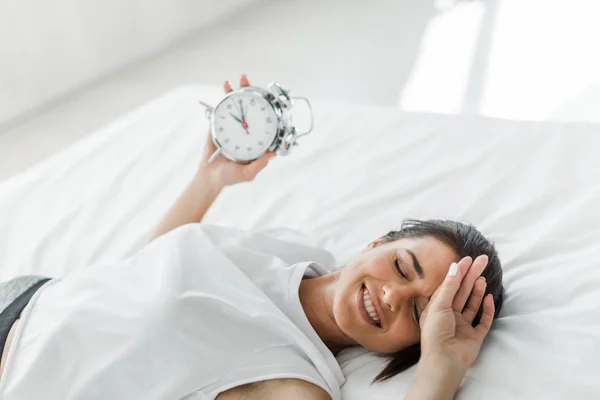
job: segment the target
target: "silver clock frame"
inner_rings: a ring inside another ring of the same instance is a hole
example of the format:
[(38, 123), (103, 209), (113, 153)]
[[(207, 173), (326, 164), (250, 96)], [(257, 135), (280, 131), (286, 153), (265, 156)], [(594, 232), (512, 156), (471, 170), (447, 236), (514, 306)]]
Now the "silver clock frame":
[[(300, 137), (308, 134), (312, 131), (314, 124), (314, 119), (311, 105), (307, 98), (301, 97), (289, 97), (289, 91), (282, 88), (280, 84), (276, 82), (272, 82), (267, 85), (267, 89), (252, 86), (242, 87), (225, 95), (214, 108), (202, 101), (198, 102), (206, 108), (205, 113), (210, 122), (210, 129), (213, 142), (217, 149), (211, 156), (208, 162), (213, 162), (220, 153), (228, 159), (240, 163), (249, 163), (256, 159), (248, 160), (239, 158), (224, 149), (219, 142), (216, 136), (215, 124), (216, 118), (214, 111), (224, 102), (230, 97), (240, 93), (250, 93), (262, 97), (269, 105), (275, 114), (277, 121), (277, 130), (273, 140), (257, 158), (270, 151), (275, 151), (276, 154), (284, 156), (290, 154), (291, 148), (299, 144), (295, 141)], [(303, 101), (307, 104), (310, 114), (310, 128), (305, 132), (298, 132), (296, 129), (292, 120), (292, 113), (295, 100), (299, 100)]]

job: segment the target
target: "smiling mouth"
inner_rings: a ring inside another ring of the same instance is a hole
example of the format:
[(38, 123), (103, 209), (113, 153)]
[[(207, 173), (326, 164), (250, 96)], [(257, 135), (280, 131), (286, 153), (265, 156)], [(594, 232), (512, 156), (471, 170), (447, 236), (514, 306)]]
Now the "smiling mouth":
[(368, 290), (363, 283), (359, 295), (359, 308), (363, 318), (367, 320), (370, 324), (381, 328), (381, 320), (375, 308), (371, 299), (370, 294)]

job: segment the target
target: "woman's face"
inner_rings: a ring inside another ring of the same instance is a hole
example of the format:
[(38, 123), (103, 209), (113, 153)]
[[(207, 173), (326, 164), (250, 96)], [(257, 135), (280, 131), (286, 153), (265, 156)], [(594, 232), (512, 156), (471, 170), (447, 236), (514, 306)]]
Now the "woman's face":
[(384, 353), (392, 353), (419, 342), (420, 334), (418, 319), (436, 288), (442, 283), (452, 262), (458, 262), (458, 256), (449, 246), (431, 236), (419, 238), (404, 238), (388, 243), (376, 241), (342, 269), (337, 284), (333, 305), (333, 314), (337, 324), (344, 333), (358, 344), (373, 351)]

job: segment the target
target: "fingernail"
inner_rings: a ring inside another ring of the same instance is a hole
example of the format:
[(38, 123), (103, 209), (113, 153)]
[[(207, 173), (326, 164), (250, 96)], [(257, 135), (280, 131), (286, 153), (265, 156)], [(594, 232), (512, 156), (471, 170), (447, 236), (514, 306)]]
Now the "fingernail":
[(456, 276), (458, 272), (458, 264), (456, 263), (452, 263), (449, 269), (448, 274), (450, 276)]
[(484, 276), (480, 276), (479, 279), (481, 279), (485, 282), (486, 282), (486, 278)]

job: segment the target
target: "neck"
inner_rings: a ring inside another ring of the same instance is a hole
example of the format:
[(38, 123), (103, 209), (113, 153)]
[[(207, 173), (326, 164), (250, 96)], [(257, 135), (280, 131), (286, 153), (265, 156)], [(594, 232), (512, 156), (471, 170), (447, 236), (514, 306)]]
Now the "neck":
[(321, 339), (334, 354), (334, 355), (344, 348), (355, 344), (352, 340), (343, 333), (338, 326), (334, 318), (333, 307), (336, 290), (336, 285), (339, 275), (339, 271), (331, 274), (309, 279), (305, 279), (301, 281), (299, 291), (299, 298), (305, 313), (311, 325)]

